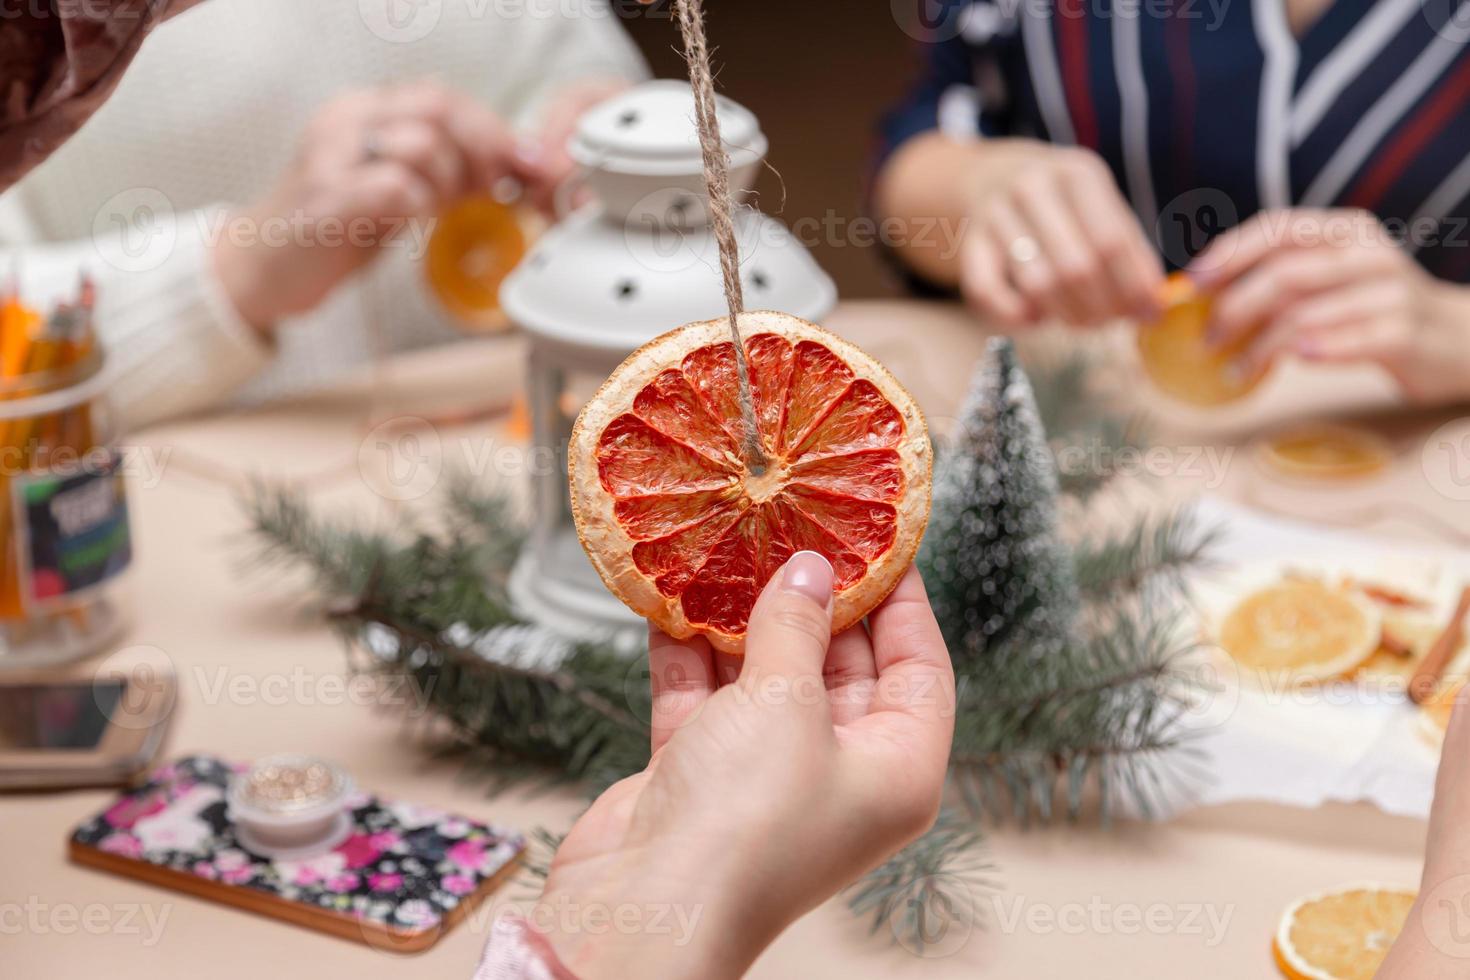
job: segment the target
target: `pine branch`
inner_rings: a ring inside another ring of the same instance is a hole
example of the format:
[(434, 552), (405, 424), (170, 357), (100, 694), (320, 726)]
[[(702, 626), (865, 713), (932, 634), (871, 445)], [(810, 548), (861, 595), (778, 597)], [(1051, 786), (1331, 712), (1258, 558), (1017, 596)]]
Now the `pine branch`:
[(1097, 367), (1097, 358), (1085, 352), (1073, 352), (1030, 367), (1029, 374), (1038, 416), (1049, 441), (1057, 467), (1059, 491), (1065, 496), (1085, 503), (1112, 483), (1117, 474), (1116, 468), (1104, 464), (1126, 451), (1142, 451), (1149, 443), (1147, 428), (1141, 416), (1121, 417), (1094, 392), (1091, 380)]
[(630, 661), (627, 652), (596, 644), (572, 644), (515, 616), (501, 587), (517, 552), (511, 547), (487, 546), (485, 539), (520, 538), (509, 504), (499, 496), (461, 487), (451, 492), (447, 530), (437, 535), (419, 532), (400, 544), (385, 536), (343, 529), (318, 520), (293, 491), (260, 487), (246, 502), (255, 524), (263, 562), (305, 564), (333, 608), (328, 617), (349, 642), (366, 650), (369, 669), (407, 679), (431, 713), (447, 722), (463, 746), (495, 759), (506, 774), (579, 780), (596, 789), (643, 768), (647, 764), (649, 706), (646, 685), (629, 683)]
[(951, 810), (944, 810), (931, 829), (848, 889), (848, 906), (855, 915), (869, 917), (872, 934), (887, 924), (897, 941), (914, 950), (932, 943), (956, 922), (967, 926), (978, 924), (979, 910), (976, 893), (993, 888), (990, 876), (993, 866), (978, 855), (982, 840), (973, 819)]
[(1084, 598), (1096, 602), (1109, 601), (1138, 593), (1148, 585), (1160, 582), (1176, 590), (1182, 590), (1185, 573), (1201, 568), (1219, 540), (1218, 528), (1201, 529), (1192, 510), (1180, 510), (1156, 519), (1139, 521), (1131, 528), (1115, 536), (1085, 540), (1074, 546), (1074, 566), (1079, 587)]
[[(1082, 811), (1085, 787), (1137, 765), (1166, 766), (1183, 743), (1177, 720), (1190, 688), (1175, 666), (1182, 652), (1175, 621), (1147, 611), (1114, 613), (1093, 633), (1030, 663), (1030, 670), (1006, 669), (1007, 657), (981, 659), (961, 672), (952, 763), (958, 785), (973, 810), (1025, 821), (1053, 819), (1055, 795), (1060, 791), (1067, 816), (1075, 819)], [(1154, 809), (1155, 796), (1133, 789), (1151, 785), (1136, 778), (1113, 780), (1114, 793), (1103, 795), (1104, 818), (1118, 802), (1129, 802), (1141, 813)]]

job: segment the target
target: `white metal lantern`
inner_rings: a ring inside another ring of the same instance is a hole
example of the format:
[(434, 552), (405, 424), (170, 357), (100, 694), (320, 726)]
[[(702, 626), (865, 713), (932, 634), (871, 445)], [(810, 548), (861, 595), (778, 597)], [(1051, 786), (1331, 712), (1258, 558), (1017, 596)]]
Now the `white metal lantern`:
[[(555, 463), (532, 466), (534, 529), (511, 578), (511, 597), (522, 614), (569, 637), (584, 638), (641, 626), (641, 621), (606, 590), (581, 549), (570, 514), (564, 455), (576, 412), (584, 398), (634, 350), (657, 335), (685, 323), (726, 314), (717, 243), (707, 225), (706, 199), (691, 87), (682, 82), (654, 80), (590, 110), (580, 121), (569, 147), (595, 200), (550, 229), (506, 280), (500, 294), (503, 310), (530, 335), (529, 398), (536, 455)], [(744, 206), (735, 217), (746, 308), (781, 310), (809, 320), (821, 320), (836, 303), (835, 285), (782, 223)], [(722, 138), (730, 157), (731, 186), (739, 201), (748, 195), (768, 146), (754, 115), (722, 97), (716, 107)]]

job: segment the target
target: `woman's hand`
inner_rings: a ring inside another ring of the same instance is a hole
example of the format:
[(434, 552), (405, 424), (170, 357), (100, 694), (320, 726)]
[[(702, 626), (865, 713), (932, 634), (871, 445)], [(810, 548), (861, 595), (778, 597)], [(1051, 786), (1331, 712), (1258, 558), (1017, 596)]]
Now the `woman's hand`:
[(1150, 320), (1158, 314), (1163, 271), (1159, 258), (1118, 189), (1109, 167), (1092, 151), (1013, 139), (1004, 151), (1011, 159), (1003, 171), (990, 170), (977, 187), (967, 220), (959, 261), (959, 286), (968, 303), (982, 315), (1008, 328), (1057, 319), (1073, 325), (1095, 325), (1121, 316)]
[[(895, 591), (870, 617), (869, 625), (830, 637), (832, 570), (823, 557), (805, 551), (793, 557), (765, 588), (751, 616), (744, 661), (714, 654), (705, 640), (677, 641), (655, 631), (650, 641), (653, 757), (647, 769), (610, 787), (575, 825), (557, 853), (534, 923), (546, 933), (561, 960), (579, 977), (676, 976), (737, 977), (786, 926), (929, 828), (939, 808), (954, 720), (954, 683), (949, 658), (917, 572), (911, 569)], [(593, 933), (578, 926), (594, 914), (614, 922), (622, 908), (627, 926)]]
[(1443, 283), (1424, 272), (1370, 213), (1344, 210), (1264, 212), (1218, 238), (1190, 265), (1190, 275), (1217, 298), (1209, 333), (1221, 347), (1246, 336), (1254, 337), (1244, 356), (1243, 370), (1252, 374), (1286, 353), (1319, 362), (1374, 361), (1390, 371), (1413, 400), (1424, 402), (1456, 401), (1470, 395), (1470, 295), (1462, 288)]
[(1470, 706), (1470, 685), (1462, 691), (1446, 733), (1436, 784), (1419, 897), (1378, 975), (1389, 980), (1434, 980), (1465, 976), (1470, 956)]
[(383, 243), (404, 232), (412, 221), (426, 225), (444, 205), (469, 194), (487, 192), (497, 180), (511, 175), (529, 184), (541, 179), (538, 169), (518, 159), (514, 138), (498, 117), (468, 96), (432, 81), (397, 87), (352, 92), (328, 103), (308, 126), (294, 160), (263, 200), (230, 216), (213, 254), (219, 279), (242, 317), (263, 332), (269, 332), (279, 319), (313, 309), (349, 275), (374, 259)]
[(530, 203), (549, 213), (557, 190), (574, 168), (563, 147), (577, 118), (594, 104), (619, 90), (624, 82), (591, 80), (571, 85), (548, 103), (540, 136), (519, 142), (501, 119), (469, 96), (433, 81), (349, 93), (327, 104), (308, 126), (294, 160), (264, 200), (230, 215), (214, 251), (215, 272), (243, 319), (267, 334), (281, 318), (313, 309), (348, 276), (373, 260), (384, 243), (408, 232), (420, 237), (430, 234), (430, 221), (445, 207), (466, 196), (488, 193), (503, 177), (517, 180)]

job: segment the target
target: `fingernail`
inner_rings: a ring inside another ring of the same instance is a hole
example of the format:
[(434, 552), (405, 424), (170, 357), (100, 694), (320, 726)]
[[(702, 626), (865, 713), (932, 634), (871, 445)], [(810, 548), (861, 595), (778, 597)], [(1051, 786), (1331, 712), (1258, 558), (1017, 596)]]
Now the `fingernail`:
[(1295, 342), (1292, 349), (1301, 357), (1308, 360), (1314, 360), (1322, 357), (1322, 347), (1319, 341), (1313, 338), (1303, 338)]
[(824, 607), (830, 602), (833, 593), (834, 573), (830, 562), (821, 554), (809, 550), (795, 553), (785, 566), (781, 586), (783, 591), (799, 594)]
[(1208, 253), (1202, 253), (1182, 270), (1197, 288), (1203, 289), (1208, 287), (1218, 276), (1218, 267), (1210, 263)]
[(518, 141), (514, 152), (517, 159), (523, 166), (534, 169), (540, 165), (544, 156), (540, 147), (536, 142), (528, 139)]

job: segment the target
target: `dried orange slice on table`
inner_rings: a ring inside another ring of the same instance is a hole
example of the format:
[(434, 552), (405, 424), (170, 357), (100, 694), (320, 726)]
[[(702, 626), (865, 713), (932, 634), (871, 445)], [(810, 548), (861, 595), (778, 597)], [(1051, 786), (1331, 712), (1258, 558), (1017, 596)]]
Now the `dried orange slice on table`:
[(1241, 338), (1224, 347), (1215, 347), (1206, 340), (1212, 302), (1184, 273), (1175, 273), (1167, 279), (1162, 298), (1165, 311), (1158, 321), (1139, 326), (1137, 344), (1146, 374), (1161, 391), (1178, 401), (1197, 406), (1216, 406), (1238, 400), (1251, 392), (1262, 380), (1264, 372), (1247, 374), (1236, 363), (1247, 347), (1250, 337)]
[(1381, 637), (1381, 616), (1368, 603), (1314, 579), (1287, 579), (1246, 596), (1221, 620), (1216, 639), (1220, 647), (1255, 679), (1274, 682), (1327, 681), (1346, 676), (1368, 660), (1379, 648)]
[(1259, 449), (1261, 459), (1276, 471), (1284, 475), (1319, 480), (1344, 480), (1374, 475), (1387, 469), (1393, 461), (1393, 450), (1387, 440), (1368, 430), (1344, 425), (1311, 424), (1286, 429), (1263, 440)]
[(924, 417), (913, 400), (884, 367), (855, 346), (822, 328), (788, 315), (764, 312), (740, 315), (759, 439), (770, 466), (755, 473), (741, 455), (744, 426), (738, 398), (737, 361), (726, 318), (690, 324), (648, 342), (616, 369), (576, 421), (569, 449), (572, 509), (580, 538), (604, 583), (628, 606), (676, 638), (704, 634), (722, 652), (742, 653), (749, 612), (766, 581), (797, 550), (814, 550), (829, 558), (835, 571), (834, 633), (855, 624), (890, 593), (915, 557), (929, 513), (932, 453)]
[(1375, 976), (1406, 921), (1417, 895), (1411, 890), (1373, 885), (1353, 886), (1299, 900), (1285, 911), (1273, 944), (1273, 954), (1280, 971), (1292, 980), (1370, 980)]

